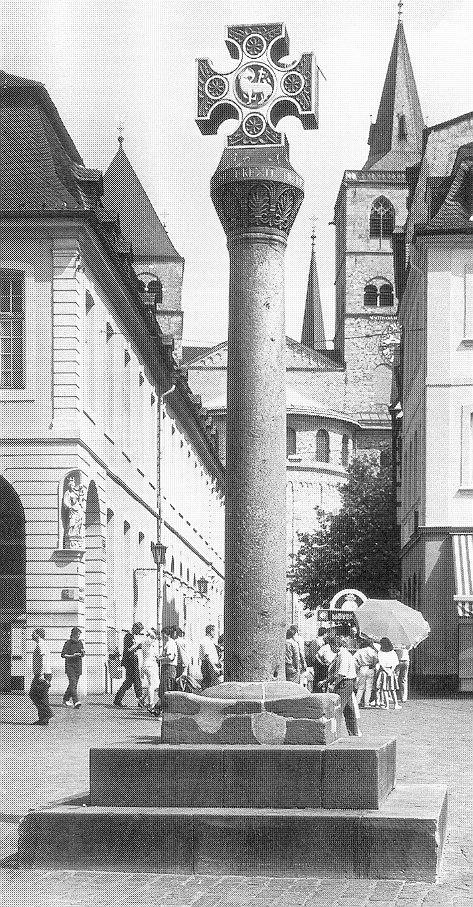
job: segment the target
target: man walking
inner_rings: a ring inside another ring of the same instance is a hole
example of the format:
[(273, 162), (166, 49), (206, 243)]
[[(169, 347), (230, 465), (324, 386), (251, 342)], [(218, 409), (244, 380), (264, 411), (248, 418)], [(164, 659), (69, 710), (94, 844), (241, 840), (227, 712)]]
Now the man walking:
[(140, 666), (137, 652), (141, 648), (142, 644), (138, 638), (143, 632), (145, 627), (139, 622), (132, 625), (131, 632), (126, 633), (124, 638), (122, 664), (125, 669), (125, 679), (115, 695), (114, 701), (114, 705), (120, 708), (124, 707), (122, 701), (125, 694), (132, 686), (133, 688), (140, 708), (144, 706), (143, 691), (140, 673)]
[(50, 707), (49, 700), (49, 690), (52, 678), (52, 673), (50, 651), (45, 641), (45, 632), (44, 628), (36, 628), (32, 633), (32, 638), (36, 644), (33, 654), (33, 677), (29, 693), (30, 698), (34, 704), (38, 712), (38, 720), (32, 724), (47, 726), (50, 719), (55, 716)]
[(71, 705), (76, 709), (82, 707), (78, 697), (77, 688), (79, 679), (82, 673), (82, 660), (85, 655), (85, 651), (83, 643), (81, 639), (81, 629), (78, 627), (73, 627), (70, 635), (70, 639), (66, 641), (61, 652), (61, 656), (65, 661), (65, 672), (68, 678), (68, 686), (63, 697), (63, 702), (66, 706)]
[(220, 675), (220, 667), (218, 650), (214, 640), (215, 634), (215, 625), (207, 625), (204, 638), (200, 644), (199, 651), (199, 658), (201, 663), (202, 681), (202, 689), (208, 688), (218, 683)]

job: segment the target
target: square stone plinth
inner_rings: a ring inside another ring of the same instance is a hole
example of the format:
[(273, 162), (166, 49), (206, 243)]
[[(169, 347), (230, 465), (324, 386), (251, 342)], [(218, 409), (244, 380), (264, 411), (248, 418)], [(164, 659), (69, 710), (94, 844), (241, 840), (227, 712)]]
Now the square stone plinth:
[(396, 879), (433, 882), (437, 880), (445, 836), (447, 811), (446, 789), (437, 785), (404, 785), (393, 791), (379, 810), (267, 809), (166, 809), (83, 807), (63, 807), (28, 813), (19, 827), (19, 864), (69, 868), (150, 871), (162, 873), (259, 875), (296, 877)]
[(154, 746), (136, 744), (90, 750), (90, 793), (92, 806), (122, 806), (246, 808), (304, 809), (321, 807), (331, 809), (376, 809), (386, 798), (395, 785), (396, 745), (392, 738), (359, 738), (351, 737), (330, 746), (202, 746), (158, 744)]

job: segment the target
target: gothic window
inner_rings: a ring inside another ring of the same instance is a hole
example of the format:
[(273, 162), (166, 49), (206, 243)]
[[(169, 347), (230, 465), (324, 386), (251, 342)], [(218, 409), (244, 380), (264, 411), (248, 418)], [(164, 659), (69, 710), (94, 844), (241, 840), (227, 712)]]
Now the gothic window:
[(398, 138), (400, 142), (407, 139), (406, 123), (406, 119), (405, 114), (398, 114)]
[(412, 606), (413, 608), (417, 608), (417, 577), (415, 572), (413, 576), (412, 591)]
[(23, 384), (23, 332), (24, 310), (24, 278), (22, 272), (2, 271), (0, 275), (0, 326), (1, 348), (1, 388), (21, 388)]
[(286, 456), (288, 457), (296, 454), (296, 431), (291, 427), (287, 427), (286, 432)]
[(392, 235), (395, 224), (395, 214), (393, 206), (389, 200), (385, 197), (381, 195), (372, 205), (370, 216), (370, 238), (388, 239)]
[(154, 295), (154, 302), (156, 306), (162, 305), (163, 298), (163, 294), (162, 285), (160, 280), (156, 278), (148, 284), (147, 292)]
[(388, 283), (381, 283), (379, 288), (377, 284), (372, 282), (366, 285), (364, 289), (364, 306), (369, 307), (386, 307), (393, 306), (394, 302), (393, 289), (392, 285)]
[(343, 435), (342, 439), (341, 458), (341, 462), (343, 466), (348, 466), (349, 449), (348, 444), (349, 446), (349, 440), (347, 435)]
[(316, 460), (319, 462), (323, 462), (328, 463), (330, 458), (329, 437), (328, 432), (323, 429), (317, 430), (316, 439)]
[(388, 448), (384, 448), (386, 449), (381, 450), (380, 457), (380, 466), (383, 468), (390, 467), (392, 459), (391, 456), (391, 452)]

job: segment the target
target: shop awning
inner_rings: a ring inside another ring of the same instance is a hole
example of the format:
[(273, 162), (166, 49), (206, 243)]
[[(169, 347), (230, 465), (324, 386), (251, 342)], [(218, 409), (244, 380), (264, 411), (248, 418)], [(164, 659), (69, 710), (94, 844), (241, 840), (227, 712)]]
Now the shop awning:
[(456, 593), (454, 599), (457, 604), (458, 614), (461, 617), (473, 617), (473, 532), (466, 532), (459, 534), (452, 534), (452, 540), (454, 560), (454, 568)]

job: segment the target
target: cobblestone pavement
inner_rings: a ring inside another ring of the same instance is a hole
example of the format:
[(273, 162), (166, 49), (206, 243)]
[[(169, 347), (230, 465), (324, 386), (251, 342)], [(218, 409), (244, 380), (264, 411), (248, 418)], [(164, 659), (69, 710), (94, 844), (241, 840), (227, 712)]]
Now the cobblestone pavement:
[(84, 803), (87, 797), (89, 748), (159, 733), (159, 723), (134, 709), (116, 710), (110, 704), (111, 697), (91, 698), (78, 712), (52, 703), (57, 715), (48, 728), (30, 726), (36, 716), (27, 696), (0, 696), (0, 731), (2, 798), (0, 817), (0, 907), (72, 907), (76, 905), (149, 907), (329, 907), (473, 907), (473, 701), (468, 699), (413, 699), (399, 712), (363, 711), (361, 725), (364, 734), (393, 734), (397, 740), (397, 773), (399, 782), (445, 783), (449, 790), (449, 812), (448, 835), (440, 883), (436, 885), (398, 881), (355, 881), (308, 879), (187, 876), (73, 871), (17, 870), (14, 863), (18, 823), (28, 810), (74, 797)]

